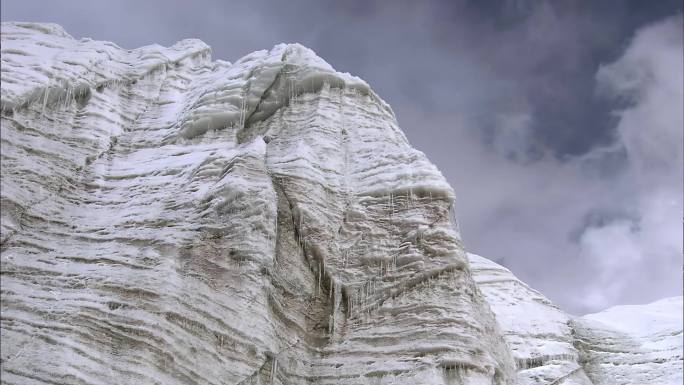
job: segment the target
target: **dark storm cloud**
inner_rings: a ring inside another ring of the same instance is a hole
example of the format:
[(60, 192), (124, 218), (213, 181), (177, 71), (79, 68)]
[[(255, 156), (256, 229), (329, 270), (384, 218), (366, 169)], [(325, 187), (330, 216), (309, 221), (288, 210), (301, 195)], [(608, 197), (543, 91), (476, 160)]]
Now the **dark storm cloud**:
[[(363, 77), (393, 108), (410, 141), (436, 163), (455, 188), (464, 241), (470, 249), (507, 264), (515, 273), (572, 312), (582, 312), (619, 302), (641, 302), (679, 293), (682, 278), (664, 270), (681, 263), (680, 251), (670, 254), (671, 230), (681, 229), (681, 207), (662, 208), (681, 187), (668, 181), (682, 168), (669, 161), (655, 167), (650, 159), (661, 160), (645, 145), (651, 138), (638, 135), (634, 121), (662, 115), (672, 119), (681, 108), (662, 102), (670, 109), (658, 110), (648, 104), (660, 96), (657, 86), (648, 82), (626, 91), (620, 86), (630, 82), (630, 71), (657, 71), (665, 82), (677, 77), (668, 66), (677, 60), (657, 52), (681, 49), (681, 45), (657, 45), (659, 36), (669, 36), (677, 21), (652, 33), (639, 32), (646, 26), (682, 12), (682, 1), (432, 1), (192, 1), (81, 1), (59, 2), (3, 0), (2, 20), (50, 21), (62, 24), (71, 35), (113, 41), (127, 49), (153, 43), (168, 45), (187, 37), (199, 37), (213, 48), (213, 57), (232, 61), (252, 51), (269, 48), (280, 42), (299, 42), (311, 48), (338, 69)], [(680, 128), (667, 121), (655, 133), (676, 143)], [(634, 51), (647, 57), (658, 57), (645, 69), (625, 55)], [(645, 248), (660, 251), (664, 256), (644, 256)], [(617, 282), (602, 294), (599, 288), (614, 278)], [(613, 256), (620, 254), (628, 267), (620, 266)], [(644, 184), (645, 175), (657, 175), (656, 180)], [(661, 51), (647, 51), (647, 41)], [(634, 98), (639, 91), (653, 98)], [(669, 233), (669, 238), (658, 239), (658, 233)], [(616, 248), (616, 241), (633, 247)], [(636, 282), (630, 290), (623, 283)], [(681, 146), (669, 150), (681, 153)]]

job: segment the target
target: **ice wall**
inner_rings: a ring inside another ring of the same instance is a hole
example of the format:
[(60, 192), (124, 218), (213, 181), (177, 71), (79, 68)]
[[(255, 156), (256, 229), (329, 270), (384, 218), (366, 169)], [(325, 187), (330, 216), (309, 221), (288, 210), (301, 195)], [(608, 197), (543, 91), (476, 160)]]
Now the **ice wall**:
[(438, 170), (406, 141), (390, 108), (361, 79), (336, 71), (307, 48), (293, 44), (253, 53), (235, 62), (211, 61), (208, 47), (198, 40), (185, 40), (169, 48), (154, 45), (128, 51), (106, 42), (73, 39), (55, 24), (2, 23), (2, 375), (4, 383), (135, 384), (511, 384), (514, 380), (514, 364), (493, 316), (468, 273), (466, 256), (449, 217), (454, 194)]

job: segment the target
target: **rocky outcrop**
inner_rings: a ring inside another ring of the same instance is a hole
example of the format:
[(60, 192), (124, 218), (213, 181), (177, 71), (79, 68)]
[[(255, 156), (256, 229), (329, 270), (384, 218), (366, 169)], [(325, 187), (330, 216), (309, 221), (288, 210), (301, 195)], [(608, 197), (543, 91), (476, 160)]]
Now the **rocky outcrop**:
[[(128, 51), (108, 42), (74, 39), (55, 24), (2, 23), (2, 222), (1, 233), (2, 315), (2, 382), (9, 384), (337, 384), (556, 384), (586, 381), (581, 364), (593, 351), (577, 344), (571, 319), (499, 266), (464, 253), (452, 214), (453, 192), (438, 170), (405, 139), (389, 106), (361, 79), (337, 71), (304, 46), (281, 44), (268, 51), (257, 51), (233, 63), (210, 60), (210, 48), (198, 40), (184, 40), (169, 48), (154, 45)], [(594, 338), (583, 330), (582, 341)], [(585, 372), (593, 379), (600, 370)]]

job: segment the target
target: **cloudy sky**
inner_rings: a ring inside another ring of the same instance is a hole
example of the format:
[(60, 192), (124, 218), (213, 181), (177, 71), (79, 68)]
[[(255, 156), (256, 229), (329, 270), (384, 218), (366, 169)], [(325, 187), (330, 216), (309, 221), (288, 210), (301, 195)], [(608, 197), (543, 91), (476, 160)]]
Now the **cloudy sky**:
[(111, 41), (130, 49), (153, 43), (169, 45), (183, 38), (196, 37), (213, 46), (213, 57), (233, 61), (254, 50), (268, 48), (280, 42), (299, 42), (313, 49), (336, 68), (362, 77), (392, 106), (411, 143), (434, 161), (456, 190), (458, 214), (464, 241), (468, 249), (501, 263), (570, 312), (579, 315), (616, 304), (641, 303), (682, 293), (682, 202), (684, 99), (682, 1), (399, 1), (137, 1), (52, 1), (2, 0), (2, 20), (59, 22), (71, 35)]

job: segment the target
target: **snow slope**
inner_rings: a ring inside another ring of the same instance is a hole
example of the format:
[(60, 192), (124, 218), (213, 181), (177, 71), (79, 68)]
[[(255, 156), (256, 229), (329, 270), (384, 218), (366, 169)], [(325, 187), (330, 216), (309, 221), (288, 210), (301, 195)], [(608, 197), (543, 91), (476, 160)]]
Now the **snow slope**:
[(566, 314), (545, 297), (518, 279), (506, 268), (475, 254), (468, 254), (472, 275), (494, 314), (506, 341), (517, 364), (517, 383), (523, 385), (562, 384), (571, 385), (676, 385), (682, 383), (684, 345), (682, 340), (683, 320), (682, 297), (669, 298), (646, 305), (616, 306), (599, 313), (576, 317)]
[(683, 298), (680, 296), (661, 300), (645, 305), (626, 305), (613, 307), (601, 312), (584, 316), (576, 320), (574, 326), (577, 336), (577, 344), (588, 375), (596, 385), (620, 384), (659, 385), (675, 385), (684, 383), (682, 318), (683, 310)]
[(475, 254), (468, 254), (472, 273), (475, 280), (494, 313), (517, 364), (519, 384), (567, 384), (588, 385), (592, 384), (586, 375), (580, 363), (579, 351), (573, 346), (574, 340), (573, 331), (570, 324), (571, 317), (558, 308), (545, 297), (518, 279), (506, 268)]
[[(464, 252), (452, 217), (453, 191), (435, 166), (407, 142), (390, 107), (360, 78), (338, 72), (310, 50), (297, 44), (283, 44), (247, 55), (236, 62), (211, 61), (209, 47), (197, 40), (184, 40), (169, 48), (153, 45), (128, 51), (106, 41), (76, 40), (55, 24), (2, 23), (1, 120), (1, 347), (2, 383), (20, 384), (590, 384), (612, 375), (600, 365), (582, 366), (586, 360), (618, 362), (586, 347), (602, 345), (607, 332), (568, 316), (501, 266)], [(665, 371), (681, 366), (681, 317), (678, 338), (642, 336), (668, 346), (657, 353), (674, 363)], [(656, 370), (627, 362), (637, 375)]]

